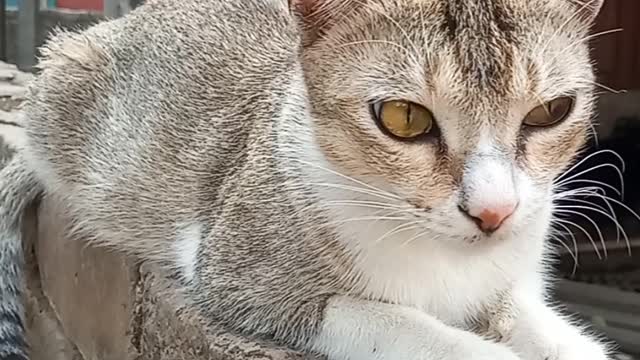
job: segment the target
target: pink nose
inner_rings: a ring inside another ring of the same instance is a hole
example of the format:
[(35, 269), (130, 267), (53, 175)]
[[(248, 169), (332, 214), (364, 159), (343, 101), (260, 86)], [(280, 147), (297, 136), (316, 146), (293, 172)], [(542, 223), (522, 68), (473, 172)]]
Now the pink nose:
[(505, 204), (500, 206), (481, 208), (479, 212), (465, 210), (467, 209), (460, 209), (474, 221), (483, 232), (491, 233), (499, 229), (506, 219), (510, 217), (514, 212), (518, 204), (514, 203), (512, 204)]

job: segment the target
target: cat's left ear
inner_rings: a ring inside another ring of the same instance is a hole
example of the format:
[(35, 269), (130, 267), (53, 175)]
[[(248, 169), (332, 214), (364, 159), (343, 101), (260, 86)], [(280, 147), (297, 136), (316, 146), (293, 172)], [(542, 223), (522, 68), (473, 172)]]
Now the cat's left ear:
[(579, 2), (569, 0), (576, 6), (580, 9), (579, 10), (583, 16), (583, 18), (589, 22), (593, 22), (599, 13), (604, 3), (604, 0), (588, 0)]
[(341, 0), (288, 0), (289, 8), (299, 19), (304, 33), (304, 42), (307, 46), (314, 41), (346, 15), (350, 11), (362, 2), (361, 1)]

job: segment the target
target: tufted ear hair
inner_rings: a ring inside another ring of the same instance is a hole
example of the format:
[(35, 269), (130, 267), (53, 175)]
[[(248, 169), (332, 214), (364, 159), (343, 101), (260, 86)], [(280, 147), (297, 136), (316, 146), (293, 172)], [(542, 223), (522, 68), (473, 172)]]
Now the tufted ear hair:
[(288, 0), (290, 10), (296, 15), (299, 20), (304, 33), (303, 39), (305, 46), (309, 45), (324, 34), (328, 29), (344, 18), (344, 16), (362, 2), (361, 0)]
[(604, 3), (604, 0), (569, 0), (573, 5), (577, 7), (583, 18), (589, 22), (593, 22), (599, 13)]

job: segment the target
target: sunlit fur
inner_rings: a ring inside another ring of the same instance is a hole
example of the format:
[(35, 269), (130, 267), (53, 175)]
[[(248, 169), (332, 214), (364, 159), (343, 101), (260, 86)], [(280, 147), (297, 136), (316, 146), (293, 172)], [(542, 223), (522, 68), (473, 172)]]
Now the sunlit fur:
[[(29, 142), (23, 157), (18, 157), (8, 171), (12, 180), (34, 172), (45, 194), (65, 203), (75, 221), (73, 230), (88, 236), (95, 242), (159, 264), (172, 273), (192, 307), (233, 330), (270, 339), (297, 349), (320, 352), (334, 359), (606, 360), (606, 348), (546, 304), (548, 240), (556, 200), (569, 179), (558, 180), (582, 146), (591, 128), (594, 80), (586, 39), (600, 1), (540, 0), (313, 0), (275, 1), (196, 1), (151, 0), (123, 19), (99, 24), (81, 33), (60, 32), (43, 48), (42, 72), (32, 86), (27, 105)], [(428, 108), (434, 115), (438, 130), (415, 142), (405, 142), (389, 137), (377, 127), (369, 111), (370, 102), (391, 99), (409, 100)], [(521, 126), (525, 114), (542, 103), (566, 94), (577, 98), (571, 116), (553, 127), (534, 129)], [(459, 208), (472, 214), (507, 203), (518, 203), (516, 211), (495, 233), (483, 233)]]
[[(584, 11), (594, 4), (563, 1), (353, 1), (346, 21), (343, 16), (306, 50), (304, 64), (308, 80), (316, 138), (329, 168), (341, 174), (328, 181), (326, 171), (319, 170), (317, 176), (329, 183), (322, 195), (330, 200), (331, 212), (340, 223), (344, 243), (356, 256), (355, 265), (366, 280), (365, 296), (422, 308), (451, 324), (462, 325), (497, 288), (507, 288), (527, 277), (535, 284), (527, 296), (543, 293), (545, 251), (556, 188), (553, 181), (567, 168), (584, 143), (591, 126), (594, 78), (587, 47), (588, 24)], [(432, 110), (441, 133), (424, 141), (402, 142), (384, 135), (372, 121), (367, 104), (386, 99), (408, 99)], [(485, 235), (457, 209), (459, 205), (490, 206), (512, 198), (520, 202), (516, 211), (494, 235)], [(529, 129), (521, 123), (526, 114), (541, 103), (566, 95), (577, 97), (570, 118), (549, 129)], [(367, 183), (354, 192), (354, 182), (343, 174)], [(322, 14), (331, 19), (330, 11)]]

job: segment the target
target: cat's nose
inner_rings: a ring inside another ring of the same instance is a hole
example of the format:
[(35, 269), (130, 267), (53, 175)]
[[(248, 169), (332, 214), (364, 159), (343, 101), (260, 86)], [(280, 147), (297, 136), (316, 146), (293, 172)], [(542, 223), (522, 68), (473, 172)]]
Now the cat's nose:
[(510, 202), (492, 206), (468, 209), (459, 205), (459, 209), (469, 218), (476, 223), (477, 226), (484, 232), (489, 234), (494, 232), (500, 228), (507, 218), (509, 218), (515, 211), (518, 205), (518, 202)]

